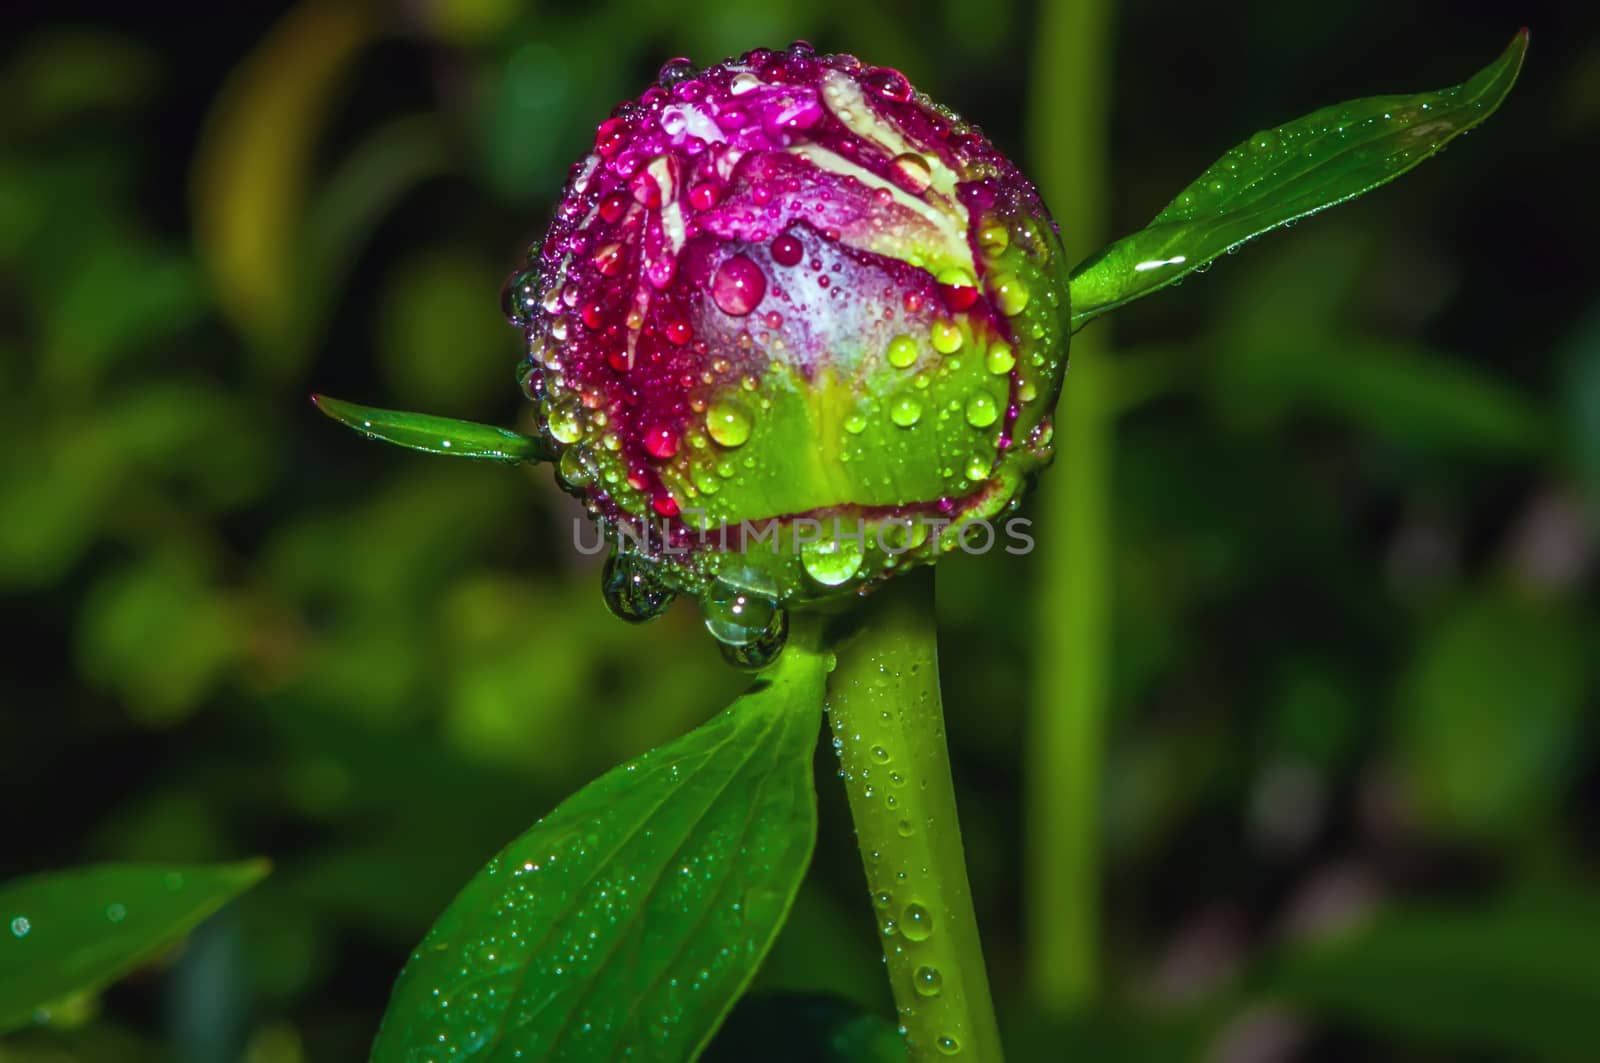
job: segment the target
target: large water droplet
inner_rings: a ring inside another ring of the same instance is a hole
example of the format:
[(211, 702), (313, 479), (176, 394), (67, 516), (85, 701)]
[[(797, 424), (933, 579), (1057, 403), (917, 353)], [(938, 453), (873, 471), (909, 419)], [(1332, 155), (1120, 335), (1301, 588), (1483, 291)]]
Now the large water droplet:
[(915, 194), (922, 194), (932, 183), (931, 168), (926, 158), (921, 153), (909, 152), (897, 156), (891, 161), (889, 171), (892, 180), (902, 188)]
[(758, 670), (764, 668), (777, 659), (785, 644), (787, 636), (788, 618), (787, 611), (780, 607), (775, 612), (772, 622), (755, 639), (742, 645), (734, 645), (719, 642), (719, 648), (725, 660), (736, 667), (747, 670)]
[(674, 593), (660, 582), (649, 562), (633, 552), (615, 551), (607, 558), (602, 574), (602, 591), (606, 605), (614, 615), (631, 623), (639, 623), (653, 619), (667, 609), (675, 597)]
[(858, 525), (853, 528), (839, 529), (839, 534), (827, 534), (820, 540), (804, 543), (800, 549), (802, 565), (811, 578), (826, 586), (840, 586), (852, 578), (857, 572), (864, 558), (863, 529)]
[(519, 328), (529, 327), (540, 304), (538, 295), (539, 273), (535, 267), (515, 272), (506, 282), (501, 292), (501, 305), (503, 313), (511, 324)]
[(547, 418), (547, 424), (550, 435), (559, 443), (570, 444), (582, 439), (583, 431), (582, 411), (579, 403), (574, 400), (558, 404), (549, 411)]
[(998, 255), (1009, 247), (1010, 236), (1009, 231), (1003, 224), (991, 223), (982, 228), (979, 233), (979, 243), (981, 248), (992, 256)]
[(933, 914), (925, 907), (916, 903), (911, 903), (904, 908), (900, 922), (901, 933), (908, 940), (914, 942), (926, 941), (933, 931)]
[(567, 486), (574, 488), (581, 488), (593, 482), (596, 475), (596, 465), (592, 454), (583, 447), (570, 447), (563, 451), (557, 466), (558, 475)]
[(922, 403), (913, 395), (907, 393), (899, 396), (891, 401), (889, 408), (891, 420), (898, 426), (909, 428), (917, 423), (921, 416), (923, 411)]
[(726, 447), (739, 447), (749, 439), (753, 424), (753, 419), (748, 409), (740, 403), (732, 399), (719, 399), (711, 404), (706, 411), (707, 432), (715, 442)]
[(784, 232), (773, 240), (770, 249), (773, 260), (780, 265), (790, 267), (798, 265), (804, 256), (804, 248), (800, 241), (794, 236), (788, 232)]
[(985, 364), (988, 371), (994, 374), (1001, 375), (1009, 373), (1015, 367), (1015, 357), (1012, 348), (1007, 344), (1000, 342), (992, 346), (987, 353), (985, 359)]
[(907, 102), (912, 94), (912, 88), (907, 78), (899, 71), (892, 68), (873, 68), (862, 78), (863, 82), (869, 90), (886, 99), (896, 102)]
[(678, 57), (669, 60), (660, 67), (658, 74), (658, 82), (665, 87), (670, 87), (693, 76), (695, 69), (692, 61), (684, 57)]
[(998, 405), (993, 397), (986, 392), (979, 391), (969, 397), (965, 407), (965, 418), (972, 426), (981, 428), (990, 426), (998, 419), (999, 411)]
[(10, 922), (10, 928), (13, 935), (19, 939), (24, 937), (32, 930), (32, 925), (29, 919), (24, 916), (17, 916)]
[(1007, 316), (1017, 316), (1027, 307), (1030, 297), (1030, 292), (1026, 285), (1012, 273), (1002, 272), (994, 275), (991, 282), (995, 295), (996, 306)]
[(960, 349), (965, 339), (960, 328), (955, 322), (941, 319), (934, 322), (930, 331), (932, 345), (940, 354), (950, 354)]
[(718, 578), (700, 600), (707, 630), (721, 643), (732, 646), (744, 646), (756, 641), (778, 621), (781, 610), (777, 599)]
[(953, 1056), (959, 1054), (961, 1050), (960, 1042), (954, 1037), (949, 1035), (945, 1035), (938, 1038), (936, 1045), (941, 1054), (948, 1056)]
[(889, 363), (897, 368), (907, 368), (914, 364), (918, 356), (918, 346), (916, 342), (911, 336), (902, 334), (893, 338), (889, 343), (886, 350), (886, 356)]
[(599, 273), (604, 276), (614, 276), (620, 273), (625, 264), (625, 258), (622, 246), (619, 242), (610, 242), (596, 249), (590, 257), (591, 262)]
[(943, 977), (940, 971), (935, 967), (928, 965), (917, 967), (913, 974), (913, 985), (917, 993), (924, 997), (937, 997), (942, 990)]
[(646, 451), (654, 458), (664, 460), (673, 457), (677, 452), (679, 444), (678, 434), (671, 427), (663, 425), (656, 425), (645, 428), (643, 435), (643, 444)]
[(766, 278), (759, 266), (746, 255), (738, 254), (729, 258), (719, 266), (711, 281), (711, 296), (716, 305), (725, 313), (731, 316), (745, 316), (751, 313), (762, 300), (766, 289)]

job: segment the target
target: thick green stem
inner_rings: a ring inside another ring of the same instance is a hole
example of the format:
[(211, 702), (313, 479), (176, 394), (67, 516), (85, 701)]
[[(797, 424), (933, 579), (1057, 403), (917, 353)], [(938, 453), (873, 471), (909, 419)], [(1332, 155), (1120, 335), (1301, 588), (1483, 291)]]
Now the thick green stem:
[[(1033, 657), (1035, 677), (1030, 708), (1025, 772), (1028, 862), (1024, 891), (1030, 953), (1028, 963), (1030, 992), (1041, 1007), (1057, 1015), (1089, 1005), (1098, 990), (1100, 883), (1100, 790), (1111, 620), (1109, 577), (1111, 560), (1110, 459), (1114, 406), (1108, 334), (1103, 323), (1074, 338), (1058, 420), (1056, 468), (1044, 478), (1038, 506), (1040, 548), (1033, 559), (1038, 589)], [(1040, 9), (1029, 133), (1032, 170), (1070, 251), (1080, 259), (1104, 242), (1106, 221), (1108, 87), (1114, 0), (1046, 0)]]
[(932, 569), (899, 577), (873, 595), (851, 619), (853, 628), (838, 641), (838, 663), (827, 688), (830, 719), (899, 1017), (911, 1061), (957, 1058), (986, 1063), (1000, 1063), (1002, 1054), (965, 865), (943, 722), (935, 635)]

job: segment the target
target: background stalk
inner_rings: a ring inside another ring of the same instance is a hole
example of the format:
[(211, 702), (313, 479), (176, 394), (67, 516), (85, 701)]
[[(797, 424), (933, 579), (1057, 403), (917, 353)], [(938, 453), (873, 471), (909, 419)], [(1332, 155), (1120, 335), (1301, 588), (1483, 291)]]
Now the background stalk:
[[(1025, 777), (1026, 854), (1024, 897), (1029, 989), (1037, 1005), (1058, 1015), (1089, 1005), (1098, 990), (1100, 879), (1100, 779), (1111, 633), (1111, 441), (1115, 411), (1107, 327), (1100, 323), (1073, 339), (1066, 383), (1057, 416), (1055, 467), (1042, 480), (1035, 511), (1039, 526), (1032, 570), (1037, 580), (1033, 684), (1027, 726)], [(1114, 0), (1044, 0), (1040, 8), (1029, 120), (1030, 168), (1076, 262), (1106, 241), (1109, 86)]]
[(888, 582), (850, 618), (856, 626), (839, 641), (838, 663), (828, 685), (829, 715), (898, 1013), (911, 1061), (957, 1058), (998, 1063), (1002, 1054), (966, 870), (942, 715), (935, 632), (932, 568), (925, 568)]

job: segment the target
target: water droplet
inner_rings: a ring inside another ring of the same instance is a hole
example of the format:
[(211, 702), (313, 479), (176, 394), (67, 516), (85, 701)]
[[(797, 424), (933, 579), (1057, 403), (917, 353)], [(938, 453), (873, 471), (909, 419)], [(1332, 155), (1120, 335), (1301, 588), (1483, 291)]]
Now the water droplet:
[(643, 444), (646, 450), (652, 457), (662, 460), (669, 459), (677, 453), (679, 442), (677, 433), (671, 427), (660, 425), (646, 427), (643, 434)]
[(653, 619), (669, 607), (675, 596), (672, 591), (661, 584), (649, 562), (632, 552), (614, 551), (607, 559), (602, 574), (602, 592), (606, 605), (614, 615), (631, 623), (639, 623)]
[(105, 913), (107, 920), (114, 924), (120, 923), (127, 917), (127, 910), (126, 906), (120, 903), (111, 903), (106, 908)]
[(891, 68), (875, 68), (866, 73), (862, 80), (869, 90), (886, 99), (896, 102), (907, 102), (912, 94), (912, 87), (903, 73)]
[(965, 416), (969, 424), (975, 427), (983, 428), (993, 424), (999, 416), (999, 408), (994, 398), (986, 392), (979, 391), (969, 397), (965, 407)]
[(918, 356), (918, 347), (916, 341), (908, 335), (901, 334), (893, 338), (887, 346), (886, 357), (890, 364), (898, 368), (907, 368), (914, 364)]
[(762, 83), (760, 78), (754, 74), (747, 71), (735, 75), (731, 80), (729, 87), (730, 94), (737, 96), (745, 94), (758, 88)]
[(755, 642), (775, 624), (781, 611), (777, 599), (719, 578), (708, 589), (701, 601), (707, 629), (718, 641), (726, 645), (741, 646)]
[(979, 244), (981, 249), (992, 256), (997, 256), (1009, 246), (1009, 231), (1003, 224), (991, 223), (983, 227), (979, 233)]
[(598, 213), (601, 219), (608, 223), (614, 223), (622, 217), (627, 203), (626, 198), (619, 192), (613, 192), (602, 198), (597, 207)]
[(719, 187), (709, 182), (705, 182), (692, 187), (688, 196), (691, 207), (696, 210), (703, 211), (709, 210), (720, 201), (722, 194)]
[(596, 475), (595, 461), (589, 451), (580, 447), (570, 447), (563, 451), (557, 466), (558, 475), (567, 486), (574, 488), (581, 488), (593, 482)]
[(937, 997), (942, 990), (943, 977), (940, 971), (935, 967), (927, 965), (917, 967), (913, 974), (913, 985), (917, 993), (924, 997)]
[(864, 431), (867, 425), (867, 419), (859, 412), (854, 412), (844, 421), (844, 427), (847, 432), (854, 435), (859, 434)]
[(895, 424), (902, 427), (910, 427), (916, 424), (920, 418), (923, 410), (921, 402), (912, 394), (902, 394), (893, 400), (890, 405), (890, 417)]
[(663, 332), (669, 342), (679, 346), (686, 344), (692, 337), (692, 330), (688, 323), (680, 319), (674, 319), (666, 323)]
[(1017, 316), (1027, 307), (1030, 297), (1030, 293), (1026, 285), (1013, 274), (1005, 272), (994, 274), (991, 282), (995, 295), (996, 306), (1007, 316)]
[[(897, 828), (898, 834), (903, 838), (910, 838), (915, 832), (915, 826), (909, 819), (902, 819), (898, 821)], [(891, 808), (895, 803), (895, 798), (891, 795), (885, 799)]]
[(852, 529), (834, 529), (838, 534), (829, 534), (816, 541), (804, 543), (800, 549), (802, 565), (809, 576), (824, 586), (839, 586), (848, 581), (858, 570), (864, 558), (864, 537), (863, 530), (859, 525)]
[(961, 1050), (959, 1041), (953, 1036), (946, 1035), (938, 1038), (936, 1043), (939, 1051), (944, 1055), (951, 1056), (959, 1054)]
[(788, 267), (796, 266), (804, 258), (804, 248), (800, 241), (790, 233), (786, 232), (773, 239), (771, 246), (771, 254), (773, 259), (777, 264)]
[(766, 289), (766, 279), (759, 266), (746, 255), (740, 254), (731, 257), (721, 264), (711, 280), (711, 293), (713, 301), (723, 312), (731, 316), (745, 316), (751, 313), (762, 300)]
[(509, 322), (519, 328), (526, 328), (532, 321), (536, 310), (540, 304), (538, 296), (539, 274), (535, 267), (515, 272), (506, 282), (501, 293), (501, 310)]
[(786, 641), (788, 621), (787, 611), (780, 607), (775, 610), (773, 619), (766, 629), (750, 641), (740, 645), (719, 642), (719, 649), (725, 660), (735, 667), (747, 670), (759, 670), (771, 664), (780, 654)]
[(711, 404), (706, 411), (707, 432), (716, 443), (729, 448), (741, 446), (749, 439), (753, 424), (753, 419), (748, 409), (733, 399), (719, 399)]
[(932, 184), (932, 175), (930, 166), (927, 160), (921, 153), (908, 152), (897, 156), (890, 163), (889, 171), (891, 179), (902, 188), (914, 194), (921, 194)]
[(685, 57), (677, 57), (669, 60), (660, 67), (658, 74), (658, 83), (665, 87), (670, 87), (693, 76), (695, 69), (692, 61)]
[(994, 344), (986, 354), (985, 363), (988, 371), (997, 375), (1008, 374), (1015, 367), (1015, 358), (1012, 348), (1003, 342)]
[(601, 246), (590, 256), (590, 260), (598, 272), (604, 276), (613, 276), (620, 273), (625, 263), (622, 245), (616, 241)]
[(900, 923), (902, 935), (908, 940), (915, 942), (925, 941), (933, 933), (933, 914), (927, 909), (918, 903), (911, 903), (906, 906), (902, 913)]
[(892, 895), (887, 891), (878, 891), (873, 896), (873, 902), (876, 907), (880, 909), (886, 909), (892, 904)]
[(974, 455), (969, 461), (964, 471), (968, 480), (975, 482), (987, 479), (992, 464), (989, 459), (980, 455)]
[(582, 438), (584, 428), (581, 407), (577, 401), (567, 401), (557, 405), (550, 410), (547, 416), (547, 424), (550, 435), (558, 442), (565, 444), (571, 444)]
[(887, 749), (881, 745), (873, 745), (869, 751), (873, 760), (880, 764), (886, 763), (891, 759), (891, 755)]
[(704, 494), (709, 495), (716, 494), (720, 489), (720, 481), (712, 468), (706, 464), (695, 464), (691, 471), (691, 479), (695, 487)]
[(24, 937), (32, 930), (32, 925), (29, 919), (23, 916), (17, 916), (10, 922), (10, 928), (13, 935), (19, 939)]
[(931, 328), (931, 340), (934, 347), (940, 354), (950, 354), (960, 349), (965, 339), (960, 328), (955, 322), (941, 319), (935, 321)]

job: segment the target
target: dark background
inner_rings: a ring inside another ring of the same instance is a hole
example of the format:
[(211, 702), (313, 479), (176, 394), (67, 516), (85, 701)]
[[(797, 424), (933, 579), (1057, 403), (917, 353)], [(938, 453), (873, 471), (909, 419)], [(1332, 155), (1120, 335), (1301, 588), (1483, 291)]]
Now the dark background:
[[(55, 1026), (0, 1040), (0, 1061), (156, 1060), (282, 1062), (362, 1058), (400, 964), (451, 894), (498, 847), (590, 777), (704, 720), (739, 690), (688, 603), (642, 631), (610, 618), (551, 476), (428, 459), (367, 444), (315, 416), (307, 392), (511, 425), (523, 413), (497, 293), (602, 117), (677, 53), (701, 62), (798, 37), (904, 70), (917, 85), (980, 123), (1023, 167), (1037, 9), (1014, 0), (584, 3), (428, 0), (362, 7), (307, 0), (188, 17), (120, 4), (8, 4), (0, 37), (0, 876), (101, 860), (197, 861), (266, 854), (278, 870), (162, 970), (139, 975)], [(1015, 1060), (1495, 1060), (1600, 1058), (1600, 620), (1595, 566), (1600, 510), (1600, 217), (1594, 208), (1600, 116), (1600, 14), (1588, 3), (1138, 3), (1116, 11), (1109, 233), (1133, 231), (1232, 143), (1329, 102), (1459, 83), (1530, 25), (1525, 75), (1499, 116), (1391, 187), (1271, 237), (1116, 318), (1115, 645), (1104, 798), (1104, 982), (1098, 1004), (1067, 1018), (1037, 1008), (1024, 973), (1023, 866), (1045, 823), (1020, 814), (1029, 666), (1054, 649), (1033, 621), (1028, 558), (952, 559), (940, 568), (946, 699), (972, 870), (998, 1004)], [(825, 770), (818, 864), (757, 987), (833, 992), (888, 1011), (844, 805)]]

